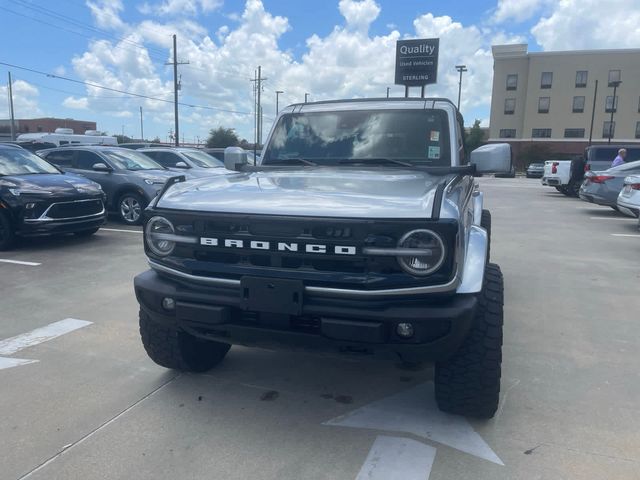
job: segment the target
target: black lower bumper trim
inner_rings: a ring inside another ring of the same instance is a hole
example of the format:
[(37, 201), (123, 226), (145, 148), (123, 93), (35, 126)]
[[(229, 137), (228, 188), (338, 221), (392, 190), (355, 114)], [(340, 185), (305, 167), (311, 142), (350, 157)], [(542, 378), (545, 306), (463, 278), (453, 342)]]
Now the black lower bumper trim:
[[(432, 296), (418, 300), (372, 302), (305, 296), (301, 312), (295, 315), (243, 310), (238, 287), (213, 287), (191, 286), (176, 282), (150, 270), (137, 276), (134, 281), (136, 296), (141, 307), (153, 321), (174, 326), (197, 336), (227, 343), (275, 349), (328, 352), (357, 353), (376, 356), (401, 358), (407, 361), (433, 361), (443, 359), (458, 349), (470, 328), (478, 301), (474, 295), (460, 295), (444, 298)], [(398, 323), (411, 323), (413, 334), (409, 339), (398, 336), (397, 329)], [(175, 300), (175, 310), (169, 311), (162, 309), (162, 301), (166, 296)]]

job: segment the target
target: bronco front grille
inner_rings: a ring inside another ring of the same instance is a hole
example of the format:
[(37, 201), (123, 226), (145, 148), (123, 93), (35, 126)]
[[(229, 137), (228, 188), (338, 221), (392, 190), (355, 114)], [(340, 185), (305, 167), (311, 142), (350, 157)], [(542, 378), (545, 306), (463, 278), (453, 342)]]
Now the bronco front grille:
[[(238, 278), (244, 275), (253, 275), (298, 278), (311, 285), (333, 285), (340, 284), (357, 288), (370, 288), (397, 287), (446, 283), (451, 279), (454, 268), (454, 252), (458, 227), (456, 221), (442, 219), (438, 221), (408, 219), (378, 220), (368, 220), (329, 218), (261, 216), (221, 214), (203, 214), (175, 215), (171, 212), (161, 212), (171, 220), (179, 234), (205, 238), (242, 240), (245, 247), (253, 241), (268, 242), (273, 245), (279, 242), (327, 245), (326, 253), (310, 253), (301, 248), (297, 251), (262, 251), (249, 248), (226, 248), (219, 246), (181, 243), (177, 245), (170, 258), (156, 258), (191, 274)], [(448, 248), (447, 259), (440, 270), (427, 278), (418, 279), (411, 276), (401, 269), (395, 257), (365, 255), (362, 250), (366, 247), (395, 248), (401, 236), (415, 228), (428, 228), (439, 232)], [(334, 246), (352, 246), (356, 248), (355, 254), (344, 255), (335, 253)], [(148, 256), (155, 256), (147, 251)]]

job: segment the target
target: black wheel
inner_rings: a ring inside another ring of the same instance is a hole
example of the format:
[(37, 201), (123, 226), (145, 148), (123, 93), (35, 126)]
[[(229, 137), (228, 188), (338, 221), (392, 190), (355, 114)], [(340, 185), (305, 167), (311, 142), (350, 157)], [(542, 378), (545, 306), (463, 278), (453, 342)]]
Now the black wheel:
[(7, 250), (11, 248), (15, 240), (15, 233), (12, 225), (9, 219), (6, 215), (0, 212), (0, 250)]
[(563, 193), (564, 193), (563, 191), (563, 187), (556, 186), (554, 187), (558, 192)]
[(92, 235), (96, 233), (100, 228), (101, 227), (96, 227), (91, 229), (74, 232), (75, 235), (81, 237), (87, 237)]
[(142, 221), (142, 211), (147, 207), (147, 202), (141, 195), (134, 193), (124, 193), (119, 199), (117, 204), (119, 216), (123, 222), (130, 225), (139, 225)]
[(578, 197), (579, 195), (579, 191), (581, 184), (580, 182), (570, 181), (570, 182), (566, 188), (566, 191), (564, 192), (567, 196), (574, 197)]
[(491, 214), (489, 210), (483, 209), (481, 217), (481, 227), (487, 231), (488, 237), (487, 260), (487, 264), (490, 259), (491, 235)]
[(141, 310), (139, 316), (140, 333), (143, 345), (149, 357), (157, 364), (170, 369), (192, 372), (206, 372), (221, 362), (230, 348), (229, 344), (200, 339), (180, 330), (162, 325), (151, 320), (146, 313)]
[(450, 413), (479, 418), (492, 418), (498, 407), (501, 375), (503, 311), (503, 277), (499, 267), (493, 263), (486, 266), (483, 289), (478, 295), (478, 304), (474, 320), (468, 335), (460, 349), (446, 361), (435, 363), (435, 392), (438, 405), (441, 410)]

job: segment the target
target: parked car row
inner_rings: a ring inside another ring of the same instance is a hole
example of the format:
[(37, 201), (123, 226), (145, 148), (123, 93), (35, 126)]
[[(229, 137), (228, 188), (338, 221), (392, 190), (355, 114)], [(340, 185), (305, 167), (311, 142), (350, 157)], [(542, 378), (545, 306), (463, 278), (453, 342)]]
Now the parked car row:
[[(541, 181), (543, 185), (552, 186), (566, 195), (578, 197), (587, 202), (610, 207), (628, 216), (639, 217), (640, 209), (640, 147), (610, 146), (593, 146), (586, 149), (584, 158), (571, 160), (550, 160), (545, 162), (544, 171)], [(612, 161), (621, 150), (626, 150), (626, 156), (623, 163), (612, 167)]]
[(63, 233), (94, 234), (106, 221), (108, 213), (116, 213), (124, 224), (135, 225), (141, 224), (143, 211), (170, 178), (182, 175), (190, 179), (229, 173), (222, 162), (200, 149), (188, 148), (156, 147), (136, 149), (102, 145), (74, 145), (38, 150), (37, 155), (15, 143), (0, 143), (0, 250), (10, 248), (17, 237)]

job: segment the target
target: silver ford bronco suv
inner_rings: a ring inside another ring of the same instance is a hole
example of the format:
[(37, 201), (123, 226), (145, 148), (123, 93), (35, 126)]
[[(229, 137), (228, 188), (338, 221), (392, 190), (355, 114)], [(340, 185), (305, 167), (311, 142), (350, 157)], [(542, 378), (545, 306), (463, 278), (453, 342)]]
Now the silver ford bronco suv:
[(151, 269), (135, 277), (135, 291), (140, 307), (140, 332), (146, 352), (157, 363), (167, 368), (196, 372), (207, 371), (223, 360), (231, 345), (388, 357), (401, 362), (434, 362), (436, 402), (443, 411), (482, 418), (493, 417), (499, 400), (503, 314), (503, 278), (498, 266), (489, 262), (491, 219), (474, 181), (474, 173), (506, 172), (511, 169), (511, 150), (507, 144), (486, 145), (466, 157), (463, 146), (463, 126), (455, 106), (449, 100), (408, 98), (331, 101), (290, 105), (279, 113), (257, 166), (248, 164), (245, 151), (231, 146), (225, 152), (226, 175), (185, 181), (181, 176), (170, 180), (145, 212), (144, 245)]

